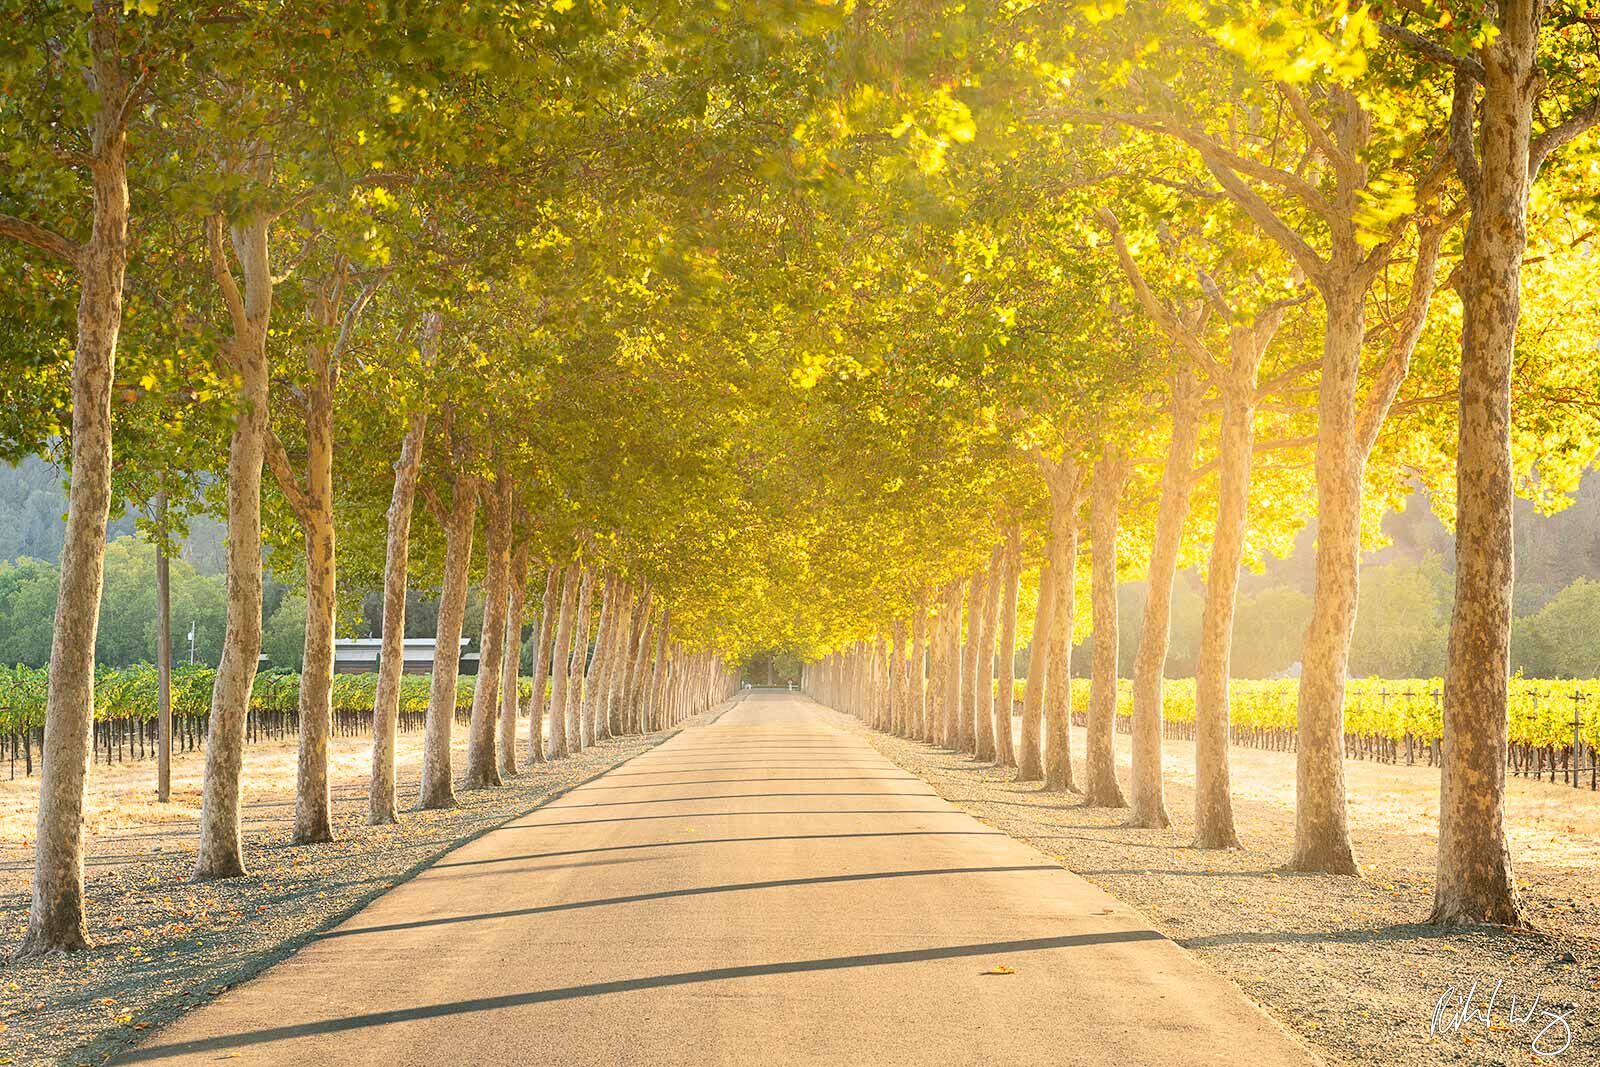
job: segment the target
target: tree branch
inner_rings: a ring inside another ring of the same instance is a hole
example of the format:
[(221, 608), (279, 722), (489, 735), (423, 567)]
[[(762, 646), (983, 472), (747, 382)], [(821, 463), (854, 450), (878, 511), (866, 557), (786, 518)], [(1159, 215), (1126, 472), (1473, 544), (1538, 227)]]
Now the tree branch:
[(212, 273), (222, 294), (236, 336), (242, 336), (248, 328), (248, 319), (243, 298), (229, 262), (223, 240), (224, 219), (219, 213), (207, 217), (205, 225)]
[(76, 268), (80, 265), (82, 248), (63, 236), (35, 223), (7, 214), (0, 214), (0, 236), (9, 237), (29, 246), (48, 253)]
[(1463, 75), (1481, 83), (1485, 76), (1484, 69), (1479, 61), (1472, 57), (1458, 55), (1446, 47), (1416, 32), (1394, 24), (1379, 21), (1380, 36), (1421, 57), (1448, 66)]
[(1530, 180), (1536, 177), (1550, 155), (1600, 122), (1600, 93), (1588, 104), (1556, 125), (1549, 128), (1532, 141), (1529, 157)]
[(267, 462), (284, 497), (303, 526), (309, 526), (313, 518), (307, 493), (300, 484), (286, 450), (277, 434), (269, 426), (265, 436), (265, 453)]
[(1176, 313), (1157, 298), (1149, 288), (1127, 245), (1116, 216), (1109, 208), (1103, 206), (1098, 209), (1098, 216), (1110, 232), (1120, 264), (1138, 299), (1150, 316), (1172, 341), (1184, 349), (1206, 372), (1214, 380), (1218, 380), (1222, 372), (1215, 358), (1201, 339), (1183, 323)]

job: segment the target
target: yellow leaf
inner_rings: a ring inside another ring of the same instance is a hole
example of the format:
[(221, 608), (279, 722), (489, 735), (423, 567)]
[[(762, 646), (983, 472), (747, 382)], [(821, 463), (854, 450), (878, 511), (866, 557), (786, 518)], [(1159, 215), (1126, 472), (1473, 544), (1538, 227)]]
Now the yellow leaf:
[(1010, 975), (1015, 973), (1014, 969), (1005, 965), (997, 965), (981, 973), (985, 975)]

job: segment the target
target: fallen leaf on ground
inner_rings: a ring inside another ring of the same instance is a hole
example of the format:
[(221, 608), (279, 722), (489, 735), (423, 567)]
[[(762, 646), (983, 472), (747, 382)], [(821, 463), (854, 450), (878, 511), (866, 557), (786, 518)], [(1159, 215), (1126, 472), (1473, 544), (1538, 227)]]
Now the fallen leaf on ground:
[(1008, 975), (1016, 973), (1013, 968), (1003, 965), (997, 965), (981, 973), (984, 975)]

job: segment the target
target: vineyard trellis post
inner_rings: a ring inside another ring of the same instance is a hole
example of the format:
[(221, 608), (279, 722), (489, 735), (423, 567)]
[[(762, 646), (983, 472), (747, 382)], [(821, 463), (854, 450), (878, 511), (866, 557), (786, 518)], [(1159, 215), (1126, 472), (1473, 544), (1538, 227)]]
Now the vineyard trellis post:
[(156, 551), (157, 650), (158, 692), (157, 791), (159, 803), (169, 803), (171, 782), (172, 680), (170, 581), (170, 563), (168, 555), (168, 498), (164, 486), (156, 495), (157, 526)]

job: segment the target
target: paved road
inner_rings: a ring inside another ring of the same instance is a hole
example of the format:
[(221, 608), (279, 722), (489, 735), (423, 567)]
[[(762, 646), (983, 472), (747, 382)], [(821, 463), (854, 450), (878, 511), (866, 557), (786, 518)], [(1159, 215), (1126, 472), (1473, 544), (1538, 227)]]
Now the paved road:
[(1296, 1065), (1316, 1062), (1230, 985), (1151, 929), (1146, 919), (1030, 848), (975, 821), (827, 720), (809, 701), (784, 693), (754, 693), (710, 726), (690, 728), (657, 749), (456, 851), (281, 964), (152, 1037), (123, 1062), (414, 1065), (475, 1064), (872, 1064)]

